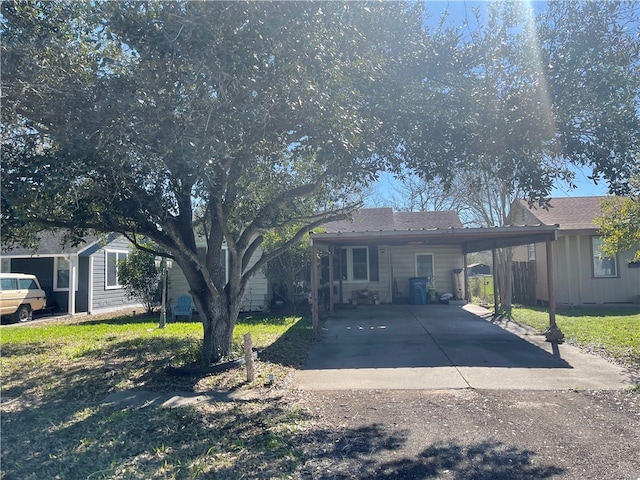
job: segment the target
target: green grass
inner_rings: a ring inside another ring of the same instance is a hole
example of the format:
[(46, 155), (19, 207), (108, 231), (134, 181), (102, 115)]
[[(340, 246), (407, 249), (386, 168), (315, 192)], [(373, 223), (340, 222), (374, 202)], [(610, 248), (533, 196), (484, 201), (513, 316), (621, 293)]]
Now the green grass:
[(494, 293), (493, 276), (489, 275), (484, 275), (478, 276), (469, 277), (469, 290), (471, 294), (473, 303), (485, 305), (492, 305), (494, 302)]
[[(591, 308), (561, 309), (556, 312), (556, 323), (565, 335), (566, 339), (583, 347), (598, 351), (626, 363), (634, 364), (640, 367), (640, 314), (637, 308), (617, 308), (601, 309)], [(532, 327), (541, 333), (547, 328), (549, 320), (547, 310), (533, 308), (515, 307), (512, 312), (514, 320)]]
[[(165, 329), (158, 329), (157, 318), (139, 316), (112, 319), (38, 323), (3, 327), (0, 331), (2, 390), (1, 415), (2, 447), (2, 479), (174, 479), (307, 478), (305, 445), (331, 439), (332, 427), (321, 427), (304, 406), (304, 397), (288, 386), (293, 369), (303, 363), (312, 341), (311, 323), (309, 317), (249, 315), (240, 318), (234, 333), (234, 347), (240, 354), (243, 334), (249, 331), (260, 353), (254, 382), (247, 384), (243, 368), (216, 375), (199, 377), (177, 377), (166, 374), (165, 366), (189, 364), (197, 359), (202, 339), (202, 325), (198, 322), (169, 323)], [(638, 360), (638, 315), (627, 310), (602, 311), (571, 311), (558, 314), (558, 323), (567, 336), (585, 345), (597, 345), (624, 358)], [(162, 392), (187, 391), (202, 393), (213, 390), (245, 393), (245, 400), (224, 400), (177, 409), (148, 407), (134, 408), (103, 404), (103, 400), (111, 392), (140, 389)], [(515, 319), (543, 330), (548, 319), (543, 310), (516, 308), (514, 312)], [(276, 377), (274, 385), (267, 381), (269, 374)]]
[[(296, 403), (282, 398), (293, 366), (300, 365), (304, 360), (312, 339), (310, 318), (253, 315), (240, 317), (234, 335), (234, 346), (241, 354), (243, 333), (251, 332), (254, 345), (261, 351), (256, 367), (256, 380), (249, 384), (244, 369), (239, 368), (217, 375), (193, 377), (178, 377), (167, 374), (164, 366), (190, 364), (198, 358), (202, 337), (202, 326), (199, 322), (169, 323), (165, 329), (158, 329), (157, 318), (141, 316), (3, 327), (0, 331), (2, 388), (2, 479), (79, 478), (104, 479), (191, 478), (284, 478), (303, 463), (301, 446), (309, 424), (305, 410)], [(196, 392), (244, 390), (250, 398), (245, 401), (223, 401), (186, 408), (126, 408), (101, 404), (110, 392), (141, 389), (163, 392), (182, 391)], [(274, 384), (267, 381), (268, 375), (275, 375)]]

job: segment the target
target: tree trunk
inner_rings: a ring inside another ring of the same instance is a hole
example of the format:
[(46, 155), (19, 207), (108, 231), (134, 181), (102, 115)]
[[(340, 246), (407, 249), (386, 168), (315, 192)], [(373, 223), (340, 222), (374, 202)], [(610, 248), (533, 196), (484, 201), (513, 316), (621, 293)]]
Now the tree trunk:
[(232, 305), (225, 294), (215, 297), (208, 292), (204, 292), (201, 296), (195, 300), (199, 307), (200, 316), (204, 329), (204, 336), (200, 360), (202, 365), (206, 366), (217, 362), (223, 358), (229, 356), (232, 352), (233, 333), (239, 311), (239, 307)]
[(512, 306), (513, 284), (513, 278), (511, 265), (513, 257), (513, 252), (512, 248), (503, 248), (498, 250), (498, 269), (500, 304), (501, 309), (507, 316), (511, 317)]

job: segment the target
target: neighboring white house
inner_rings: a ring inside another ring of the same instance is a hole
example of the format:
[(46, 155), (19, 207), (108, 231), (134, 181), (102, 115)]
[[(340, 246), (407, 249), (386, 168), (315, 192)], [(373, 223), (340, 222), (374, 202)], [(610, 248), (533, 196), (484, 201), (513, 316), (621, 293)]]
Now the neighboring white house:
[[(269, 299), (269, 291), (267, 278), (261, 270), (249, 281), (244, 297), (243, 295), (241, 310), (247, 312), (264, 311)], [(182, 295), (190, 295), (189, 291), (190, 289), (184, 274), (180, 268), (174, 263), (174, 267), (169, 271), (168, 303), (169, 305), (176, 302), (178, 297)], [(224, 255), (221, 257), (225, 267), (226, 278), (228, 279), (228, 263), (227, 259), (228, 255), (226, 245), (223, 245)], [(251, 268), (256, 262), (261, 254), (261, 250), (259, 248), (252, 257), (247, 268)], [(203, 242), (199, 242), (198, 250), (203, 250), (206, 248)]]
[[(599, 235), (598, 225), (593, 221), (599, 214), (602, 197), (575, 197), (571, 198), (550, 198), (550, 209), (536, 208), (529, 208), (527, 202), (522, 200), (514, 202), (511, 209), (510, 218), (513, 224), (524, 225), (559, 225), (558, 238), (553, 244), (555, 297), (557, 305), (626, 304), (640, 303), (640, 265), (629, 261), (633, 256), (633, 252), (622, 252), (614, 257), (606, 257), (601, 254), (599, 248), (602, 241)], [(544, 244), (534, 244), (516, 248), (514, 252), (514, 261), (533, 262), (535, 270), (535, 293), (532, 297), (539, 303), (544, 304), (548, 302), (546, 263), (546, 253)]]

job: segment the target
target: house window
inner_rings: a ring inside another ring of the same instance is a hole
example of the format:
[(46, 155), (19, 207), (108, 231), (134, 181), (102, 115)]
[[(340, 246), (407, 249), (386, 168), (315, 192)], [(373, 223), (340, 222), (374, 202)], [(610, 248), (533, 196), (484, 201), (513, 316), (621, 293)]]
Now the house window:
[(110, 289), (121, 288), (118, 276), (118, 265), (120, 261), (126, 260), (128, 256), (128, 252), (110, 251), (105, 252), (106, 257), (105, 274), (106, 277), (105, 282), (105, 288)]
[(352, 260), (353, 280), (358, 281), (368, 281), (368, 262), (367, 247), (360, 247), (358, 248), (352, 248)]
[(616, 257), (603, 256), (601, 249), (603, 242), (600, 237), (592, 237), (593, 267), (593, 274), (595, 278), (607, 278), (618, 277), (617, 261)]
[(334, 281), (369, 281), (369, 260), (367, 247), (345, 247), (347, 248), (336, 249), (334, 257)]
[(530, 261), (534, 261), (536, 258), (536, 248), (535, 244), (529, 244), (528, 247), (528, 260)]
[(0, 261), (0, 271), (4, 273), (8, 273), (11, 272), (11, 259), (7, 258), (2, 258)]
[(428, 281), (434, 281), (433, 262), (433, 254), (416, 254), (416, 277), (424, 277), (428, 279)]
[[(69, 291), (70, 267), (70, 261), (62, 257), (54, 257), (54, 272), (53, 287), (54, 291)], [(78, 290), (78, 270), (76, 267), (75, 278), (75, 289)]]

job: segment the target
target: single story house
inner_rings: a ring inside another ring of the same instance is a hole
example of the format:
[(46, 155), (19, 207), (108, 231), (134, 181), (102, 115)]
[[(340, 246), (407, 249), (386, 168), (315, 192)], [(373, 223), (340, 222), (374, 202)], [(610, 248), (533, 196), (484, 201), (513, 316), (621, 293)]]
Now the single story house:
[(125, 237), (115, 234), (100, 236), (87, 236), (81, 244), (76, 246), (64, 242), (63, 232), (43, 232), (39, 235), (40, 241), (37, 248), (10, 247), (2, 246), (0, 270), (5, 272), (29, 273), (37, 276), (42, 287), (47, 294), (47, 306), (58, 312), (71, 314), (82, 313), (95, 313), (140, 305), (138, 300), (128, 298), (118, 281), (117, 262), (126, 258), (132, 246)]
[[(249, 312), (266, 311), (270, 292), (267, 278), (262, 271), (259, 271), (249, 282), (242, 300), (241, 312)], [(174, 263), (174, 267), (168, 272), (168, 292), (167, 305), (175, 304), (179, 296), (184, 295), (190, 295), (190, 288), (184, 274), (180, 268)], [(223, 249), (222, 262), (225, 267), (226, 278), (228, 282), (228, 250), (226, 244), (223, 244)], [(206, 256), (206, 244), (204, 239), (198, 239), (197, 242), (199, 255)], [(247, 267), (247, 269), (252, 267), (260, 256), (262, 250), (258, 249), (252, 257)]]
[[(525, 200), (517, 200), (511, 207), (510, 218), (512, 223), (518, 225), (558, 225), (558, 237), (552, 246), (555, 263), (552, 280), (555, 285), (555, 304), (568, 306), (640, 303), (640, 269), (638, 264), (629, 263), (634, 252), (621, 252), (614, 257), (603, 256), (600, 251), (602, 241), (598, 231), (599, 227), (593, 220), (599, 215), (602, 197), (574, 197), (570, 198), (551, 198), (548, 210), (540, 207), (530, 208)], [(535, 291), (531, 295), (537, 303), (545, 305), (550, 302), (546, 285), (550, 281), (545, 268), (547, 252), (542, 244), (534, 242), (529, 245), (514, 249), (514, 262), (528, 262), (533, 266)]]
[[(366, 292), (369, 297), (382, 303), (403, 302), (412, 301), (412, 278), (426, 278), (438, 293), (451, 293), (456, 298), (469, 299), (468, 281), (465, 268), (467, 253), (541, 242), (548, 246), (555, 240), (556, 226), (518, 226), (483, 228), (464, 228), (455, 212), (393, 212), (391, 208), (359, 209), (350, 220), (327, 223), (322, 232), (312, 233), (312, 292), (327, 292), (328, 301), (324, 300), (330, 310), (337, 304), (350, 303), (354, 296)], [(317, 325), (318, 311), (322, 299), (319, 293), (312, 298), (314, 329)], [(552, 270), (553, 266), (551, 261), (547, 267)], [(318, 261), (319, 254), (326, 258)]]

